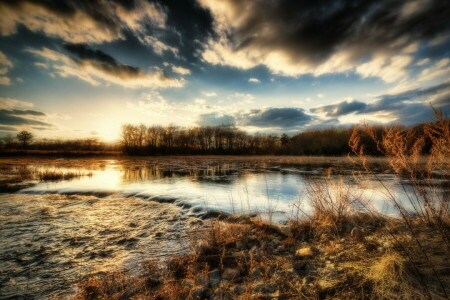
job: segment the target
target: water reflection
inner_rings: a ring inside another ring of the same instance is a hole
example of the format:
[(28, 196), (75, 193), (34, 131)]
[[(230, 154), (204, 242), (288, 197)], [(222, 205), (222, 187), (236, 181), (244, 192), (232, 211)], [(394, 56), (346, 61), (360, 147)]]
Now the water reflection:
[[(227, 213), (241, 213), (246, 214), (255, 213), (276, 215), (276, 221), (282, 221), (292, 217), (293, 211), (300, 207), (305, 214), (310, 213), (312, 209), (309, 202), (311, 186), (323, 181), (327, 189), (334, 188), (332, 182), (338, 180), (344, 185), (352, 188), (352, 193), (357, 194), (362, 203), (386, 214), (397, 214), (389, 200), (392, 195), (407, 208), (412, 208), (409, 198), (414, 196), (414, 191), (408, 184), (391, 174), (378, 174), (375, 178), (369, 175), (362, 182), (350, 175), (330, 176), (323, 169), (305, 170), (294, 168), (285, 168), (268, 164), (258, 164), (254, 162), (245, 162), (235, 163), (211, 161), (193, 162), (178, 160), (160, 162), (140, 160), (141, 161), (110, 161), (102, 166), (101, 170), (93, 171), (93, 177), (84, 177), (70, 181), (40, 184), (22, 191), (22, 193), (44, 193), (77, 194), (103, 196), (117, 195), (121, 197), (125, 196), (160, 202), (170, 202), (186, 208), (190, 208), (193, 215), (200, 216), (210, 209)], [(444, 190), (438, 190), (435, 197), (441, 197)]]

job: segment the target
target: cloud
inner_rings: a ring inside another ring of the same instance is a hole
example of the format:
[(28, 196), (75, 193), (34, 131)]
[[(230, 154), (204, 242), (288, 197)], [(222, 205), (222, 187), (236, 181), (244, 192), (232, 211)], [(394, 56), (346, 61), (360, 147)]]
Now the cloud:
[(363, 111), (366, 108), (367, 104), (362, 102), (356, 101), (346, 102), (348, 101), (344, 101), (337, 104), (333, 105), (322, 106), (322, 107), (310, 109), (311, 112), (316, 113), (326, 113), (327, 116), (332, 117), (336, 117), (349, 114), (351, 113)]
[(4, 67), (10, 68), (14, 67), (13, 66), (12, 62), (8, 59), (4, 53), (0, 51), (0, 65)]
[(182, 67), (173, 66), (172, 64), (172, 71), (179, 74), (184, 75), (188, 75), (192, 72), (190, 70)]
[(20, 109), (28, 109), (33, 107), (34, 105), (33, 103), (15, 99), (10, 98), (6, 98), (0, 97), (0, 109), (4, 109), (9, 110), (17, 108)]
[(238, 123), (242, 126), (267, 127), (273, 127), (286, 128), (299, 126), (304, 125), (311, 121), (314, 118), (311, 116), (306, 114), (303, 109), (297, 108), (269, 108), (265, 109), (256, 109), (240, 114)]
[(431, 0), (424, 3), (418, 0), (384, 1), (336, 1), (332, 0), (318, 1), (304, 1), (288, 0), (284, 1), (198, 0), (202, 6), (210, 11), (214, 18), (214, 26), (215, 34), (205, 44), (201, 55), (204, 60), (212, 64), (228, 65), (243, 69), (248, 69), (260, 65), (264, 65), (276, 74), (291, 76), (310, 74), (317, 76), (328, 73), (355, 71), (365, 77), (376, 76), (388, 82), (401, 80), (408, 72), (407, 68), (411, 60), (412, 53), (418, 52), (420, 42), (425, 46), (433, 39), (450, 31), (450, 25), (447, 21), (449, 6), (445, 1)]
[(11, 81), (9, 77), (4, 76), (0, 76), (0, 84), (3, 85), (11, 85)]
[(214, 92), (210, 92), (204, 91), (201, 93), (207, 97), (214, 97), (218, 95)]
[(247, 81), (254, 83), (260, 83), (260, 80), (256, 78), (251, 78)]
[[(0, 74), (6, 74), (9, 70), (9, 69), (13, 67), (13, 63), (8, 59), (4, 53), (0, 51)], [(0, 76), (0, 84), (3, 85), (11, 85), (12, 82), (10, 78), (6, 76)]]
[(54, 125), (44, 122), (32, 117), (40, 117), (47, 116), (43, 113), (38, 111), (30, 110), (21, 110), (13, 109), (15, 110), (0, 109), (0, 125), (33, 125), (48, 126), (50, 127)]
[(391, 83), (407, 77), (408, 73), (406, 69), (411, 63), (413, 60), (412, 56), (406, 55), (400, 55), (392, 56), (385, 54), (383, 55), (377, 55), (369, 61), (358, 66), (356, 70), (363, 78), (370, 77), (379, 77), (386, 82)]
[(200, 98), (196, 98), (194, 101), (195, 103), (200, 104), (205, 104), (206, 102), (206, 100)]
[(74, 43), (97, 43), (108, 42), (118, 39), (124, 39), (124, 28), (136, 33), (141, 33), (145, 31), (147, 26), (165, 27), (166, 15), (162, 8), (157, 4), (143, 0), (129, 1), (104, 1), (100, 0), (84, 1), (71, 0), (67, 1), (49, 0), (23, 0), (9, 1), (0, 1), (0, 13), (2, 17), (0, 21), (0, 34), (5, 35), (15, 34), (19, 23), (34, 32), (43, 32), (47, 35), (61, 38), (66, 41)]
[(0, 124), (0, 131), (12, 132), (17, 131), (17, 129), (13, 127), (9, 126), (1, 126)]
[(450, 81), (427, 88), (410, 90), (402, 93), (379, 95), (375, 101), (367, 103), (359, 101), (343, 101), (339, 103), (315, 108), (309, 110), (314, 113), (323, 113), (329, 117), (342, 117), (350, 114), (367, 115), (374, 115), (386, 120), (397, 123), (407, 125), (430, 121), (433, 113), (431, 107), (432, 106), (437, 109), (442, 110), (446, 113), (450, 113)]
[(101, 80), (110, 83), (116, 84), (128, 88), (138, 88), (142, 87), (155, 88), (182, 87), (186, 81), (181, 79), (177, 79), (170, 77), (163, 71), (148, 73), (139, 68), (120, 63), (109, 55), (99, 50), (94, 50), (83, 44), (67, 44), (63, 47), (73, 56), (67, 56), (59, 52), (45, 48), (40, 50), (34, 49), (28, 49), (27, 51), (40, 56), (52, 63), (52, 73), (64, 77), (76, 77), (93, 85), (99, 85)]
[(236, 120), (234, 116), (225, 114), (218, 113), (214, 112), (216, 113), (200, 114), (198, 117), (196, 124), (200, 126), (211, 126), (230, 125), (235, 125)]
[(143, 43), (148, 45), (151, 46), (156, 54), (161, 55), (165, 52), (170, 52), (178, 58), (178, 54), (179, 50), (164, 43), (155, 37), (147, 35), (146, 36), (140, 37), (139, 36), (139, 40)]

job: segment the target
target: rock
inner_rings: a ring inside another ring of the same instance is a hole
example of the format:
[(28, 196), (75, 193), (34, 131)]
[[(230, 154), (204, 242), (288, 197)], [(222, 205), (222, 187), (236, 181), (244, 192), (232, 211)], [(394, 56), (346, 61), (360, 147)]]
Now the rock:
[(214, 288), (218, 287), (220, 283), (221, 279), (220, 272), (218, 269), (214, 269), (213, 271), (209, 273), (209, 282), (211, 287)]
[(239, 277), (240, 275), (240, 271), (238, 269), (226, 268), (223, 273), (222, 276), (223, 279), (226, 280), (233, 280)]
[(301, 248), (296, 250), (295, 253), (295, 257), (299, 259), (303, 259), (312, 257), (313, 253), (313, 249), (310, 247), (304, 247), (306, 248)]

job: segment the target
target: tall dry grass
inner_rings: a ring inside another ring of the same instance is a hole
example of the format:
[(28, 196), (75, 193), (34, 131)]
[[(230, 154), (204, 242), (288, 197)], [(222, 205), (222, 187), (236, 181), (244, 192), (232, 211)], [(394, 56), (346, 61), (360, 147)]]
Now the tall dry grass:
[[(400, 249), (400, 253), (406, 258), (413, 269), (417, 282), (421, 285), (425, 294), (432, 298), (432, 293), (426, 275), (431, 276), (439, 284), (440, 294), (447, 298), (449, 297), (446, 284), (442, 279), (442, 272), (438, 271), (441, 261), (435, 260), (429, 248), (429, 241), (438, 237), (441, 245), (446, 251), (450, 251), (450, 238), (449, 195), (446, 187), (441, 185), (441, 180), (447, 183), (449, 179), (450, 155), (450, 120), (439, 111), (435, 111), (436, 121), (424, 125), (423, 132), (414, 132), (398, 126), (386, 129), (380, 137), (366, 123), (354, 128), (349, 144), (355, 157), (349, 159), (359, 164), (373, 177), (377, 180), (387, 196), (387, 200), (396, 209), (401, 221), (406, 229), (411, 241), (406, 243), (402, 238), (386, 229), (394, 244)], [(371, 157), (365, 154), (365, 146), (362, 140), (369, 137), (376, 145), (378, 150), (387, 158), (391, 168), (400, 180), (407, 184), (400, 184), (408, 201), (402, 203), (397, 196), (385, 183), (378, 174), (370, 169), (369, 164)], [(377, 218), (384, 218), (379, 212), (367, 206), (366, 211)], [(426, 145), (431, 145), (430, 155), (423, 157)], [(424, 226), (426, 226), (426, 231), (424, 234)]]

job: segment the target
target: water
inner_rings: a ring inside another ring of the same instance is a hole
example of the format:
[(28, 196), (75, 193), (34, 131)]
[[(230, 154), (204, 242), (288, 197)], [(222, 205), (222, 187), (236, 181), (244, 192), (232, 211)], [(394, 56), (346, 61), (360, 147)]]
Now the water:
[[(12, 194), (0, 194), (0, 221), (2, 246), (0, 250), (0, 299), (14, 297), (45, 298), (51, 296), (62, 297), (74, 292), (74, 284), (87, 274), (104, 270), (124, 269), (138, 272), (143, 260), (163, 260), (171, 256), (189, 251), (189, 231), (202, 225), (202, 219), (212, 211), (227, 214), (257, 214), (262, 217), (277, 222), (284, 222), (288, 219), (300, 217), (311, 212), (309, 200), (316, 195), (314, 188), (325, 188), (333, 196), (344, 193), (352, 199), (358, 199), (358, 203), (352, 203), (356, 207), (366, 205), (385, 214), (397, 215), (389, 200), (392, 196), (408, 209), (413, 209), (407, 198), (413, 196), (413, 188), (390, 173), (367, 177), (359, 184), (345, 167), (334, 171), (341, 174), (328, 176), (325, 165), (307, 166), (251, 160), (174, 159), (86, 160), (78, 159), (25, 161), (29, 167), (49, 170), (91, 172), (93, 176), (86, 176), (67, 181), (40, 183)], [(445, 196), (443, 188), (430, 193), (438, 197)], [(12, 163), (19, 164), (25, 162), (18, 160)]]

